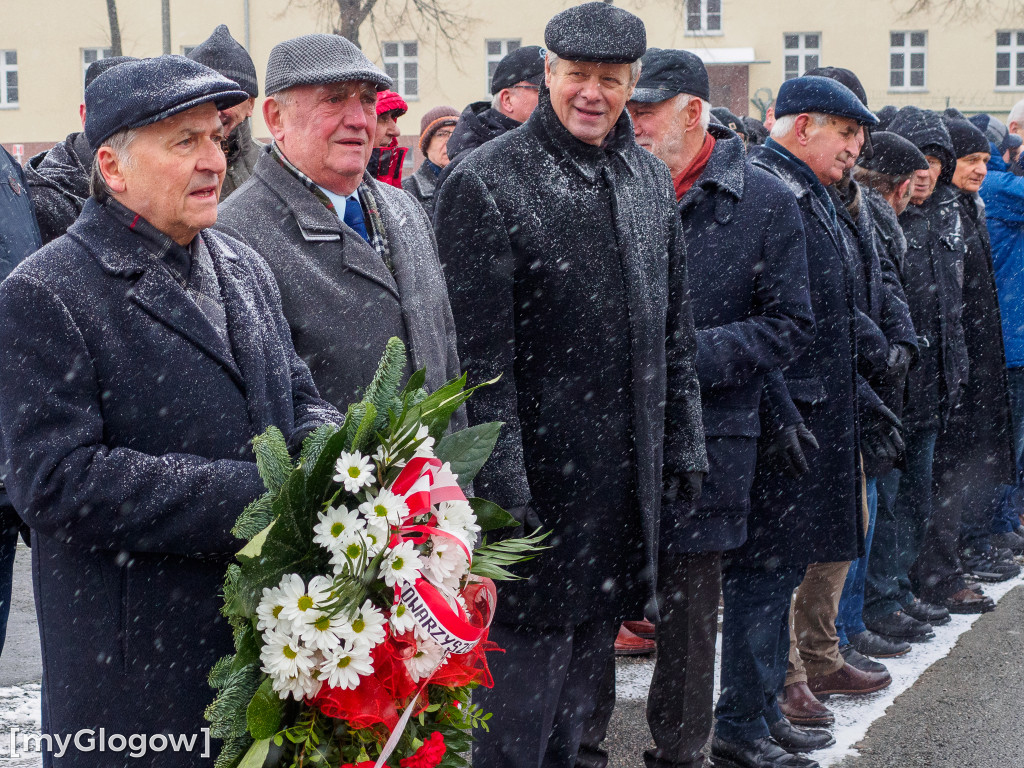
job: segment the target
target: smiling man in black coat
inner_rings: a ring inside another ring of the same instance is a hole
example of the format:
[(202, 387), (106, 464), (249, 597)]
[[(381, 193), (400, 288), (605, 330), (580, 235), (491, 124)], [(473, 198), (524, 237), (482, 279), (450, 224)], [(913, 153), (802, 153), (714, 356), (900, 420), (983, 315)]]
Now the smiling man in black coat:
[[(308, 369), (294, 350), (272, 274), (255, 252), (227, 236), (210, 231), (226, 166), (218, 110), (248, 98), (234, 82), (184, 57), (167, 56), (123, 64), (99, 76), (87, 91), (86, 135), (96, 151), (91, 198), (70, 231), (22, 263), (0, 286), (0, 436), (12, 467), (6, 483), (15, 507), (33, 530), (33, 574), (43, 660), (43, 731), (65, 737), (83, 729), (110, 734), (176, 734), (191, 739), (190, 749), (146, 754), (146, 766), (179, 768), (210, 765), (201, 730), (211, 695), (206, 679), (212, 663), (233, 649), (230, 629), (218, 610), (225, 569), (240, 545), (229, 532), (242, 509), (264, 490), (250, 442), (270, 425), (279, 428), (294, 447), (316, 425), (342, 417), (318, 396)], [(119, 768), (135, 762), (126, 751), (82, 751), (74, 743), (62, 757), (45, 754), (43, 763), (69, 768)]]
[(653, 595), (663, 477), (682, 499), (696, 497), (706, 464), (682, 238), (670, 178), (663, 163), (636, 145), (625, 105), (636, 80), (647, 37), (640, 19), (614, 6), (596, 1), (558, 13), (547, 26), (548, 68), (539, 107), (525, 124), (471, 153), (441, 187), (434, 220), (449, 286), (463, 365), (479, 378), (503, 377), (470, 401), (471, 422), (502, 421), (505, 425), (491, 458), (475, 480), (477, 492), (513, 510), (528, 531), (541, 527), (551, 532), (550, 549), (519, 571), (526, 579), (502, 584), (492, 638), (508, 652), (493, 664), (495, 689), (476, 693), (478, 704), (495, 713), (490, 731), (477, 739), (473, 760), (480, 765), (573, 767), (584, 721), (592, 710), (620, 621), (639, 614)]

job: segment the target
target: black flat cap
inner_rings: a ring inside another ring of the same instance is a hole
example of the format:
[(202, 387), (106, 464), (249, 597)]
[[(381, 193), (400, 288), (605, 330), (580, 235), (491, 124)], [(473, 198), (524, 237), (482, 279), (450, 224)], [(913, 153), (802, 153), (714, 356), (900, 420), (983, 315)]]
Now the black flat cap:
[(226, 25), (220, 24), (208, 38), (189, 52), (188, 57), (216, 71), (239, 84), (253, 99), (259, 95), (259, 89), (256, 70), (253, 61), (244, 47), (232, 37)]
[(866, 92), (861, 82), (854, 72), (848, 69), (837, 67), (817, 67), (809, 70), (804, 73), (805, 76), (820, 76), (829, 78), (840, 82), (853, 92), (865, 107), (868, 106), (868, 102)]
[(95, 150), (118, 131), (146, 126), (211, 101), (220, 109), (225, 109), (245, 101), (249, 96), (237, 84), (204, 65), (179, 55), (165, 55), (158, 57), (125, 62), (100, 74), (85, 92), (86, 116), (85, 132), (89, 145)]
[(870, 112), (851, 90), (837, 80), (820, 76), (803, 76), (785, 81), (779, 89), (775, 107), (776, 118), (792, 114), (811, 113), (821, 113), (851, 119), (864, 126), (875, 126), (878, 121), (874, 114)]
[(726, 127), (745, 138), (748, 135), (746, 126), (742, 119), (724, 107), (716, 107), (711, 110), (713, 115), (718, 118), (719, 122)]
[(630, 100), (645, 103), (655, 103), (664, 101), (680, 94), (686, 94), (698, 97), (706, 101), (710, 99), (710, 89), (707, 69), (699, 57), (685, 50), (671, 49), (649, 48), (642, 58), (642, 68), (640, 76)]
[(995, 146), (1000, 154), (1021, 146), (1024, 141), (1019, 135), (1010, 133), (1002, 122), (988, 114), (982, 113), (972, 116), (969, 120), (980, 130), (984, 133), (989, 142)]
[(762, 122), (752, 117), (749, 116), (741, 118), (747, 130), (747, 134), (748, 142), (759, 145), (764, 143), (769, 137), (770, 133)]
[(899, 111), (897, 107), (893, 105), (886, 105), (876, 112), (876, 117), (879, 119), (878, 130), (887, 131), (889, 125), (898, 112)]
[(125, 56), (113, 56), (98, 60), (90, 64), (85, 73), (85, 86), (86, 88), (101, 74), (111, 68), (126, 62), (139, 60), (135, 57)]
[(902, 176), (918, 170), (927, 170), (929, 166), (927, 160), (924, 155), (912, 142), (897, 134), (885, 131), (875, 131), (872, 136), (874, 149), (874, 155), (869, 159), (862, 159), (858, 162), (858, 166), (879, 173), (891, 176)]
[(541, 46), (532, 45), (521, 47), (507, 54), (498, 64), (492, 77), (490, 91), (492, 95), (523, 81), (539, 86), (543, 80), (544, 72), (545, 51)]
[(640, 18), (616, 6), (602, 2), (591, 2), (569, 8), (557, 14), (549, 21), (545, 30), (545, 46), (560, 58), (577, 61), (616, 63), (630, 63), (640, 59), (646, 50), (646, 33), (644, 24)]
[(955, 156), (961, 158), (977, 153), (990, 153), (991, 149), (987, 138), (976, 126), (967, 119), (946, 119), (947, 128), (949, 132), (953, 147)]

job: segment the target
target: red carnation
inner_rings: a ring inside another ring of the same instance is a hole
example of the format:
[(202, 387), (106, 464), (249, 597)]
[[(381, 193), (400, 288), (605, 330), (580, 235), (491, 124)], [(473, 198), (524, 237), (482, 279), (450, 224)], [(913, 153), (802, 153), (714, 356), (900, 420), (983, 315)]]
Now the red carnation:
[(445, 754), (447, 749), (443, 736), (440, 732), (434, 732), (425, 740), (423, 744), (414, 754), (399, 761), (400, 768), (437, 768)]

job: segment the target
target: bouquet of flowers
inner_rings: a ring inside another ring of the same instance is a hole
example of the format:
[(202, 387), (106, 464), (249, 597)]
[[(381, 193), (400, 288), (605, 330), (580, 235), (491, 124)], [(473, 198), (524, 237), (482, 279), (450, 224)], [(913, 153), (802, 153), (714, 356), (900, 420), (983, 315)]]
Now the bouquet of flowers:
[(462, 768), (474, 726), (486, 728), (489, 715), (470, 703), (474, 687), (492, 684), (485, 654), (498, 648), (486, 638), (496, 599), (493, 580), (514, 578), (507, 568), (538, 553), (544, 535), (486, 541), (486, 533), (517, 523), (499, 506), (463, 493), (492, 451), (501, 424), (491, 422), (446, 435), (450, 419), (476, 388), (467, 389), (465, 375), (428, 395), (423, 389), (424, 371), (416, 372), (400, 390), (406, 355), (401, 340), (392, 339), (362, 401), (349, 407), (343, 425), (322, 425), (305, 440), (297, 463), (289, 454), (283, 435), (273, 426), (253, 442), (258, 466), (268, 492), (243, 511), (232, 533), (248, 541), (226, 573), (223, 612), (233, 627), (236, 654), (221, 659), (210, 673), (210, 685), (219, 691), (206, 713), (214, 737), (224, 740), (215, 768), (383, 766), (390, 757), (395, 768)]

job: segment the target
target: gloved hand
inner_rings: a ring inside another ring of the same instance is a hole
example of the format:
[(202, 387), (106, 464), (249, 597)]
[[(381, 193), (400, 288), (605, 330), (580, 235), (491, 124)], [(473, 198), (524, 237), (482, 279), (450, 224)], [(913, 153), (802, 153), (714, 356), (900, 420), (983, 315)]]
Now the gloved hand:
[(784, 471), (792, 477), (799, 478), (808, 471), (809, 467), (805, 454), (806, 448), (820, 449), (817, 440), (804, 423), (800, 422), (786, 427), (778, 433), (766, 451), (767, 455), (777, 457), (782, 463)]
[(890, 346), (885, 377), (891, 382), (898, 382), (903, 380), (907, 376), (912, 358), (912, 352), (905, 344), (895, 343)]
[(520, 506), (509, 508), (507, 512), (520, 523), (523, 531), (515, 534), (518, 536), (522, 534), (529, 534), (542, 527), (542, 522), (532, 504), (528, 504)]
[(695, 504), (701, 496), (704, 474), (700, 472), (688, 472), (669, 476), (666, 481), (663, 497), (665, 501), (670, 502), (678, 501), (690, 504)]
[(861, 442), (861, 451), (868, 462), (895, 462), (906, 448), (901, 436), (902, 424), (893, 412), (880, 403), (862, 415)]

